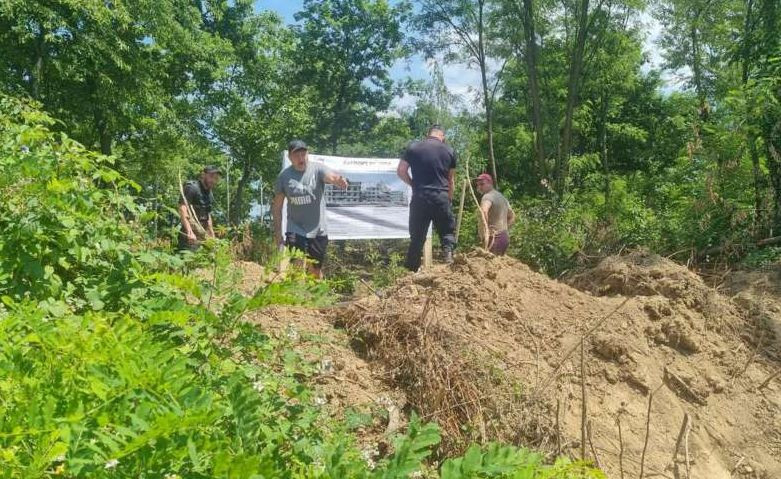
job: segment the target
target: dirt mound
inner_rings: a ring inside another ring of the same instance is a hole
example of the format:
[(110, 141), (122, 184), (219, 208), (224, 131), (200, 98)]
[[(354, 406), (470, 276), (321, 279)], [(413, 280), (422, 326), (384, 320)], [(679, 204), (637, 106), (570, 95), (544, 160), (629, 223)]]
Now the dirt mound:
[(567, 282), (575, 288), (600, 296), (622, 295), (627, 296), (658, 296), (666, 298), (679, 305), (696, 310), (711, 318), (723, 317), (726, 308), (731, 316), (738, 315), (733, 306), (713, 289), (707, 286), (698, 275), (686, 268), (666, 258), (641, 250), (624, 255), (607, 257), (594, 268), (570, 278)]
[[(643, 467), (647, 476), (671, 477), (688, 462), (692, 478), (781, 477), (781, 383), (766, 380), (780, 365), (775, 351), (759, 339), (773, 334), (685, 269), (664, 259), (641, 253), (611, 259), (572, 281), (580, 287), (606, 297), (597, 297), (536, 273), (516, 260), (477, 253), (459, 257), (454, 265), (404, 277), (380, 299), (366, 298), (334, 318), (360, 340), (359, 354), (386, 372), (386, 383), (403, 392), (411, 409), (442, 425), (447, 450), (459, 450), (469, 441), (498, 439), (540, 448), (552, 454), (581, 455), (581, 437), (585, 434), (587, 456), (597, 459), (610, 476), (638, 477), (648, 428), (648, 444)], [(677, 455), (673, 453), (686, 414), (692, 426)], [(587, 407), (583, 422), (582, 400), (584, 388)], [(652, 393), (650, 420), (646, 413)]]
[(726, 293), (730, 295), (735, 303), (739, 305), (759, 322), (765, 324), (774, 332), (776, 340), (776, 347), (781, 348), (781, 264), (773, 264), (758, 270), (750, 271), (737, 271), (729, 273), (720, 286)]

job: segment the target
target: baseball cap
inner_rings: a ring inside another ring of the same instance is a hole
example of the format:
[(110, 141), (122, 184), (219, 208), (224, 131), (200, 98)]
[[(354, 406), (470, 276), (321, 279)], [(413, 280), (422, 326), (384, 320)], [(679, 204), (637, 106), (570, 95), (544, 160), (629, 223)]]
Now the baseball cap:
[(477, 181), (484, 181), (488, 182), (492, 184), (493, 183), (493, 179), (490, 174), (484, 173), (482, 174), (481, 174), (476, 178), (474, 179)]
[(288, 150), (289, 154), (299, 150), (308, 150), (308, 147), (304, 141), (300, 140), (294, 140), (289, 143)]
[(214, 173), (222, 175), (222, 171), (219, 167), (212, 165), (210, 165), (203, 168), (203, 173), (210, 174)]

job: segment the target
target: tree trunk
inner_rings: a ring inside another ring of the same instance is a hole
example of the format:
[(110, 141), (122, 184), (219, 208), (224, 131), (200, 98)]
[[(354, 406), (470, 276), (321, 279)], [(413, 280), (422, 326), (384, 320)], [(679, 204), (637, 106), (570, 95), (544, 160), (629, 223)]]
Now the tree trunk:
[(236, 186), (235, 196), (232, 198), (230, 221), (233, 226), (239, 225), (241, 217), (243, 199), (244, 193), (250, 181), (251, 171), (251, 162), (248, 158), (243, 160), (242, 174)]
[(610, 184), (609, 165), (607, 141), (607, 117), (609, 102), (609, 97), (607, 93), (603, 91), (601, 95), (600, 104), (598, 125), (597, 128), (597, 134), (599, 142), (599, 148), (601, 161), (603, 169), (604, 181), (604, 189), (605, 203), (608, 203), (610, 196)]
[(46, 54), (46, 50), (45, 33), (42, 28), (36, 43), (36, 53), (31, 76), (31, 97), (36, 100), (41, 100), (41, 86), (43, 77), (44, 61)]
[(777, 233), (781, 227), (781, 119), (775, 119), (774, 124), (769, 122), (765, 127), (764, 136), (767, 153), (767, 163), (771, 184), (773, 188), (773, 199), (774, 223), (775, 229), (772, 233)]
[(557, 160), (557, 191), (559, 195), (564, 194), (569, 168), (569, 160), (571, 152), (572, 132), (574, 112), (577, 105), (586, 39), (587, 35), (589, 0), (581, 0), (578, 18), (578, 28), (576, 40), (572, 55), (568, 81), (568, 92), (564, 122), (562, 127), (560, 151)]
[(708, 110), (706, 96), (703, 81), (703, 77), (701, 61), (699, 36), (696, 24), (699, 13), (697, 13), (691, 24), (690, 31), (690, 39), (692, 47), (692, 60), (691, 64), (696, 94), (698, 98), (698, 102), (699, 116), (702, 121), (706, 121), (708, 117)]
[[(753, 118), (746, 118), (746, 139), (752, 164), (754, 189), (754, 234), (761, 234), (758, 230), (763, 223), (762, 204), (762, 194), (764, 187), (764, 179), (761, 171), (759, 154), (756, 143), (757, 138), (752, 123)], [(742, 84), (746, 89), (749, 81), (752, 63), (751, 46), (753, 35), (753, 8), (754, 0), (747, 0), (744, 22), (742, 53)]]
[[(762, 134), (766, 149), (770, 183), (773, 190), (773, 217), (774, 235), (781, 229), (781, 108), (768, 101), (764, 105), (765, 110), (762, 117)], [(773, 55), (776, 55), (779, 49), (778, 22), (778, 15), (779, 5), (777, 0), (763, 0), (760, 17), (762, 24), (762, 51), (766, 53), (765, 63), (768, 64)], [(775, 90), (771, 93), (775, 98), (777, 102), (781, 101), (781, 87), (776, 86)], [(772, 70), (766, 74), (774, 75)]]
[(493, 124), (493, 96), (488, 86), (487, 69), (487, 62), (485, 50), (484, 25), (484, 10), (485, 0), (478, 0), (478, 62), (480, 67), (486, 119), (486, 128), (489, 152), (489, 161), (491, 166), (492, 174), (495, 183), (498, 184), (498, 177), (494, 151)]
[(94, 113), (95, 121), (95, 126), (98, 137), (100, 152), (105, 155), (112, 155), (112, 140), (111, 135), (105, 115), (103, 111), (100, 107), (95, 107)]
[(544, 177), (546, 173), (545, 160), (542, 111), (537, 64), (537, 49), (534, 16), (533, 0), (523, 0), (523, 18), (525, 38), (525, 58), (527, 67), (528, 85), (532, 109), (532, 128), (534, 135), (534, 168), (538, 175), (538, 179)]

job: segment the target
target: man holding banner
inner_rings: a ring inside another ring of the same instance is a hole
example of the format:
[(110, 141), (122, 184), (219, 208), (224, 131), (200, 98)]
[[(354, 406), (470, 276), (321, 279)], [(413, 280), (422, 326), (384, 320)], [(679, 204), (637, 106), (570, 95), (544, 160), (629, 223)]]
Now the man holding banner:
[[(312, 261), (308, 268), (309, 273), (318, 278), (322, 278), (322, 267), (325, 261), (328, 242), (328, 236), (324, 196), (326, 184), (331, 184), (345, 190), (349, 185), (345, 178), (331, 170), (323, 164), (309, 161), (307, 144), (300, 140), (295, 140), (288, 146), (288, 154), (291, 165), (280, 173), (275, 183), (275, 194), (272, 204), (272, 211), (275, 243), (281, 248), (285, 246), (305, 253)], [(282, 213), (285, 200), (287, 200), (287, 223), (284, 241), (282, 233)]]
[(409, 223), (410, 243), (405, 263), (408, 270), (417, 271), (420, 267), (423, 250), (429, 228), (432, 222), (441, 240), (444, 261), (451, 264), (455, 245), (455, 220), (451, 206), (454, 190), (456, 159), (454, 151), (445, 144), (445, 132), (440, 126), (435, 125), (430, 128), (426, 139), (413, 144), (407, 149), (399, 163), (397, 171), (398, 176), (413, 189), (412, 199), (410, 204)]

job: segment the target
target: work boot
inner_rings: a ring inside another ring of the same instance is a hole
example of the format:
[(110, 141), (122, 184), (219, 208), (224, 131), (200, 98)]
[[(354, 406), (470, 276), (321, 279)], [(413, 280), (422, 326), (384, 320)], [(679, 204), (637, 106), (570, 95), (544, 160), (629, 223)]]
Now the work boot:
[(452, 264), (454, 260), (453, 259), (453, 252), (451, 248), (445, 248), (444, 247), (442, 257), (443, 255), (443, 262), (446, 264)]

